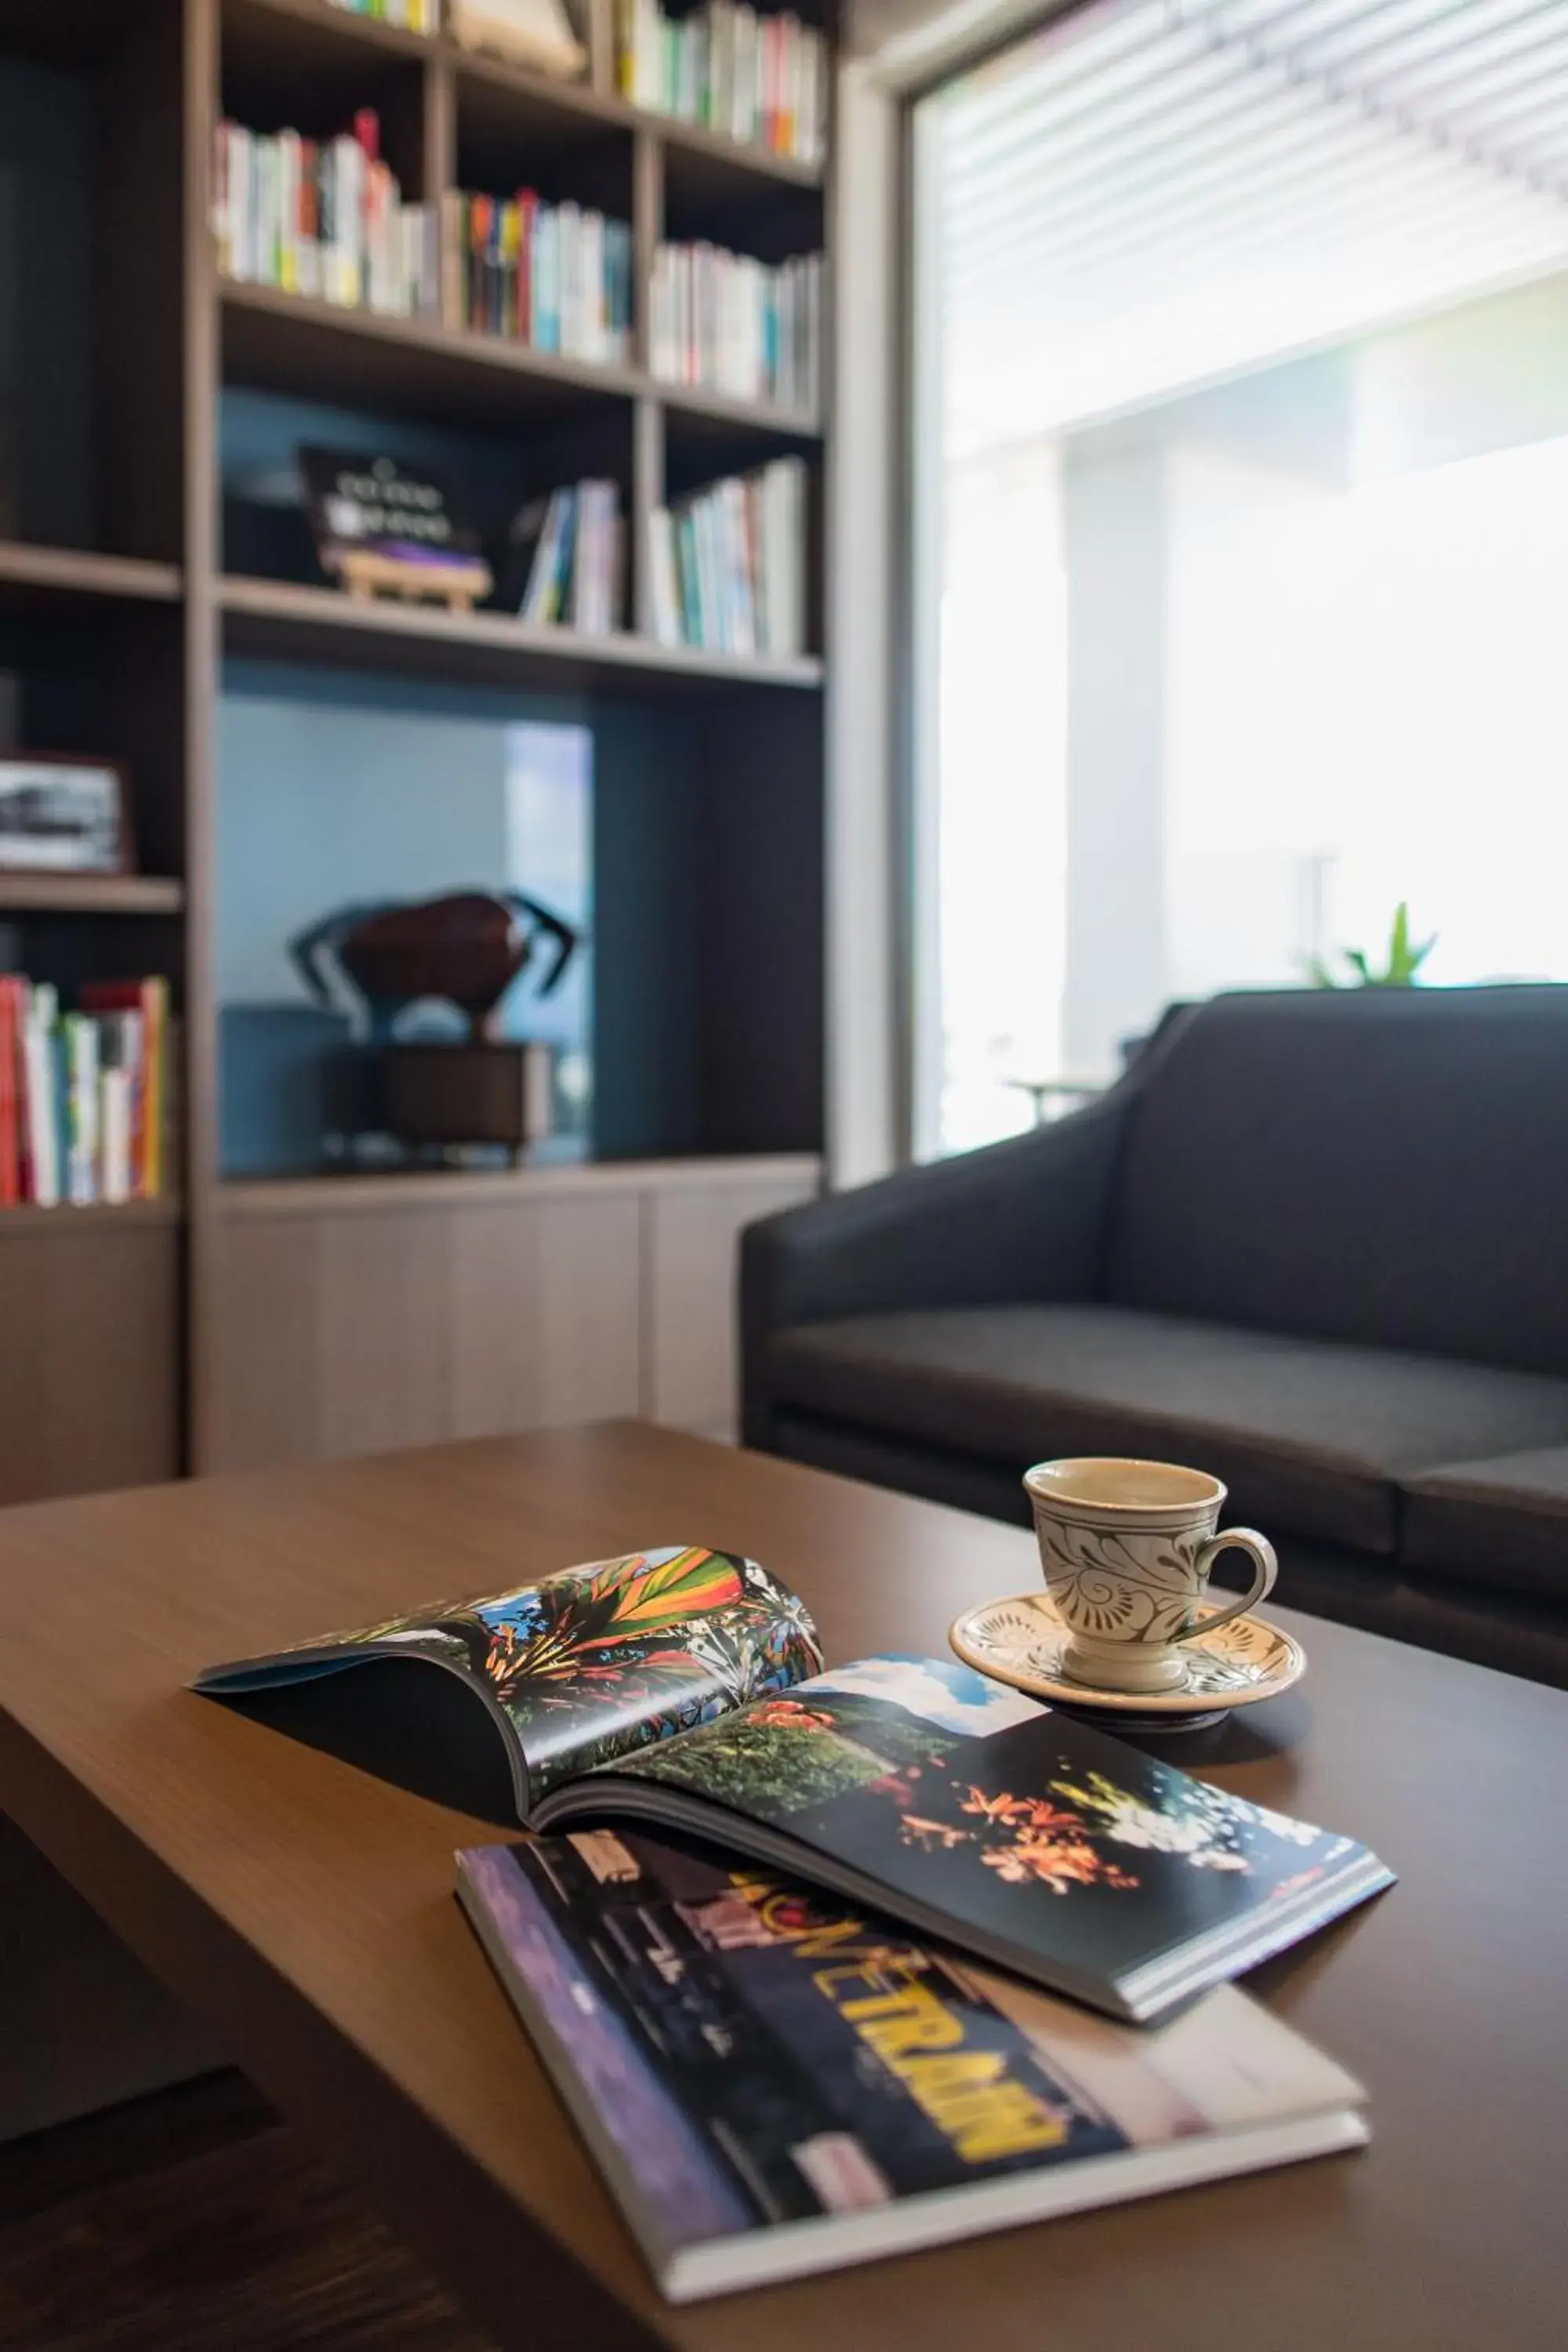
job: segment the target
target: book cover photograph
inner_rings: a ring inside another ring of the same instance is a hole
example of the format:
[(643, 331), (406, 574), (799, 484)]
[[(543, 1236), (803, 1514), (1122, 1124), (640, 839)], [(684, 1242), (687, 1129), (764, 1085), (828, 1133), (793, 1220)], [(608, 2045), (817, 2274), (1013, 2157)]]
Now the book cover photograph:
[(1153, 2034), (1117, 2026), (911, 1939), (891, 1923), (755, 1869), (731, 1867), (679, 1840), (600, 1831), (461, 1853), (459, 1896), (672, 2298), (823, 2266), (1363, 2139), (1358, 2085), (1230, 1988)]

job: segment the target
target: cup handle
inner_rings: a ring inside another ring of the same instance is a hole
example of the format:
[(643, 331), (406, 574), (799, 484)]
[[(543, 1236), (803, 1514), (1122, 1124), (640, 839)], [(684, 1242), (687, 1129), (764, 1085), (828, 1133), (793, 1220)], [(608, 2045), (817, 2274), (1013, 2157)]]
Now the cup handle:
[(1204, 1615), (1184, 1632), (1171, 1637), (1175, 1643), (1210, 1633), (1263, 1601), (1274, 1586), (1278, 1570), (1277, 1554), (1269, 1541), (1255, 1529), (1230, 1528), (1222, 1530), (1198, 1549), (1197, 1568), (1205, 1582), (1215, 1559), (1228, 1547), (1247, 1551), (1256, 1565), (1250, 1590), (1216, 1612)]

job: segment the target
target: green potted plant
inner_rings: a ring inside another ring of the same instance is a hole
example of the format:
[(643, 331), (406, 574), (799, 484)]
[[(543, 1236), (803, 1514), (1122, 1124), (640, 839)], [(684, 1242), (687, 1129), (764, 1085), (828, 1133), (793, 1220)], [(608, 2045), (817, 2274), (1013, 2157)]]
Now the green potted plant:
[(1436, 933), (1418, 944), (1412, 942), (1407, 903), (1401, 901), (1394, 916), (1384, 970), (1374, 971), (1366, 951), (1356, 948), (1343, 950), (1343, 961), (1350, 968), (1351, 977), (1338, 978), (1324, 960), (1313, 958), (1308, 965), (1309, 976), (1313, 985), (1322, 989), (1412, 987), (1417, 985), (1421, 969), (1436, 942)]

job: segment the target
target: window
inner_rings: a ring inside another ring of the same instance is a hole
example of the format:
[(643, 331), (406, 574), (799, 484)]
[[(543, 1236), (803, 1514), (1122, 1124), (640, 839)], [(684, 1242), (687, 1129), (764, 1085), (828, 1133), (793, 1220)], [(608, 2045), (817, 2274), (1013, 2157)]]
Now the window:
[(1037, 1083), (1105, 1080), (1169, 999), (1229, 986), (1304, 984), (1311, 961), (1384, 942), (1398, 902), (1436, 938), (1432, 981), (1568, 974), (1568, 0), (1108, 0), (1059, 22), (916, 106), (916, 1148), (956, 1150), (1027, 1125)]

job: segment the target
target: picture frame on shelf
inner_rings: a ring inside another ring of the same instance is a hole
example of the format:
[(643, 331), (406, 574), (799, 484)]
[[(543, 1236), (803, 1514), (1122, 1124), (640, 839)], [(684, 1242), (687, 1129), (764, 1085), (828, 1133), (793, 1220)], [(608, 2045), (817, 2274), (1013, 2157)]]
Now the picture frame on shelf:
[(126, 876), (136, 871), (128, 777), (124, 763), (85, 754), (29, 751), (0, 754), (0, 872)]

